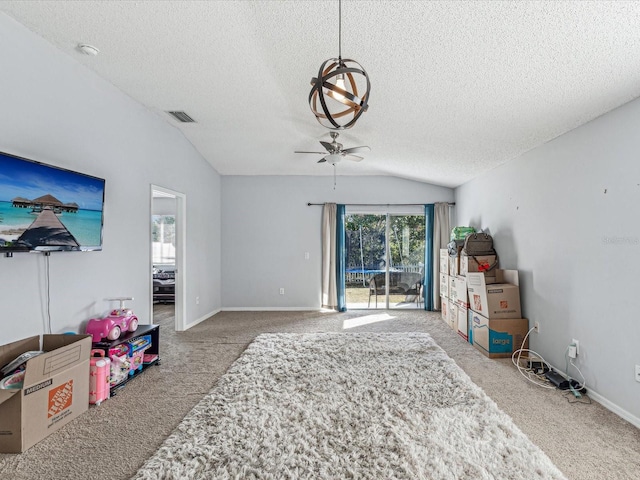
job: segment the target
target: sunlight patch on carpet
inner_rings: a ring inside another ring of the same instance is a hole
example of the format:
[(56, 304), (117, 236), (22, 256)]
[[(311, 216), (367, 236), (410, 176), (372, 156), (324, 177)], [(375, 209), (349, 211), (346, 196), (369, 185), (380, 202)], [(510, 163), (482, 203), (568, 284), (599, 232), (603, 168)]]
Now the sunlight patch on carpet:
[(393, 319), (397, 317), (392, 316), (387, 313), (382, 313), (378, 314), (374, 314), (348, 319), (343, 321), (343, 329), (348, 329), (370, 324), (381, 322)]
[(252, 478), (257, 479), (486, 479), (565, 479), (552, 463), (484, 393), (426, 333), (345, 333), (283, 334), (259, 335), (209, 393), (186, 417), (155, 454), (139, 470), (134, 479)]

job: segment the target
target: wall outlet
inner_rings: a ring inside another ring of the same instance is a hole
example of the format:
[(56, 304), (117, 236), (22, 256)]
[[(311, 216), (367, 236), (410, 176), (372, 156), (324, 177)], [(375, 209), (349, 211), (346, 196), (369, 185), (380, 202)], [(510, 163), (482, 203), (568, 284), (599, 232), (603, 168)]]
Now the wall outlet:
[(198, 295), (195, 300), (196, 305), (198, 305), (200, 301), (200, 299)]
[(576, 345), (575, 346), (576, 352), (576, 356), (579, 355), (579, 341), (575, 339), (572, 339), (572, 344)]
[(538, 321), (537, 320), (534, 324), (534, 332), (539, 333), (540, 333), (540, 325)]
[(279, 290), (279, 294), (282, 295), (284, 295), (285, 294), (285, 290), (282, 286)]
[(637, 382), (640, 382), (640, 365), (635, 365), (635, 378)]
[(309, 252), (305, 252), (304, 255), (305, 260), (309, 260), (310, 258), (310, 254)]

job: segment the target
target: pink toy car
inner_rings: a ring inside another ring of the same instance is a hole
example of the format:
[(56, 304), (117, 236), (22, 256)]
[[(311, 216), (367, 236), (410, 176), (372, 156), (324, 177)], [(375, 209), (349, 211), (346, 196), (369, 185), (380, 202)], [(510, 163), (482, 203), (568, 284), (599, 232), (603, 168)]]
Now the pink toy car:
[(90, 319), (86, 329), (86, 333), (92, 335), (92, 342), (96, 343), (105, 338), (112, 341), (118, 339), (122, 333), (128, 331), (133, 332), (137, 329), (138, 323), (138, 319), (130, 309), (124, 308), (124, 300), (128, 300), (133, 298), (117, 298), (121, 301), (120, 309), (114, 309), (107, 317), (100, 319)]

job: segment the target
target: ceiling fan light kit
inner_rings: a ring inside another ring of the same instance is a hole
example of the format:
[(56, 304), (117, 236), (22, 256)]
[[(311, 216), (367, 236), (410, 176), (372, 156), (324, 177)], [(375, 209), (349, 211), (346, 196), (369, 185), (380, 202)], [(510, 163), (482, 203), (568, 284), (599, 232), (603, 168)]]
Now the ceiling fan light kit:
[(325, 156), (316, 163), (324, 163), (326, 162), (335, 166), (338, 163), (344, 158), (345, 159), (358, 162), (364, 159), (363, 157), (354, 154), (369, 151), (370, 151), (370, 147), (366, 146), (361, 146), (344, 149), (342, 144), (337, 141), (339, 133), (335, 131), (329, 133), (333, 141), (331, 142), (320, 141), (320, 143), (326, 150), (326, 152), (296, 151), (293, 153), (308, 153), (324, 155)]
[(341, 52), (341, 0), (339, 0), (339, 58), (331, 58), (321, 64), (317, 77), (313, 77), (311, 81), (312, 88), (308, 98), (310, 107), (320, 124), (327, 128), (339, 130), (351, 128), (367, 109), (371, 85), (367, 73), (357, 61), (349, 59), (342, 59)]

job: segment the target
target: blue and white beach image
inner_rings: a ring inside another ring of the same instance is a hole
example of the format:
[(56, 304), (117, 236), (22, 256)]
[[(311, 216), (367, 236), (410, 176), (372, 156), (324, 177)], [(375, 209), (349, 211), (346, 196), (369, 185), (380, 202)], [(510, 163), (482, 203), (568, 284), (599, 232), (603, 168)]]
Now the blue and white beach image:
[(32, 248), (39, 246), (58, 246), (70, 249), (94, 248), (101, 246), (102, 215), (104, 188), (104, 180), (36, 163), (6, 155), (0, 153), (0, 247), (21, 246)]

